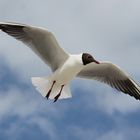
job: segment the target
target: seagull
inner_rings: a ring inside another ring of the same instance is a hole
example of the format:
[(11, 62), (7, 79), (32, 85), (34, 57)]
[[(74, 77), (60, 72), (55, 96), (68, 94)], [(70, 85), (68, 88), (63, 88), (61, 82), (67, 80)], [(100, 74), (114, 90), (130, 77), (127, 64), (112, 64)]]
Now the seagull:
[(52, 72), (52, 74), (48, 76), (40, 77), (31, 77), (32, 83), (40, 93), (42, 96), (48, 99), (53, 99), (55, 103), (58, 99), (63, 99), (72, 97), (70, 90), (69, 83), (70, 85), (70, 81), (76, 77), (89, 79), (93, 80), (97, 80), (101, 82), (105, 83), (109, 85), (113, 88), (117, 89), (117, 90), (134, 97), (135, 99), (140, 100), (140, 87), (129, 75), (124, 72), (117, 66), (109, 62), (100, 62), (95, 59), (92, 55), (88, 53), (74, 54), (70, 54), (63, 50), (59, 45), (53, 33), (46, 29), (39, 27), (32, 26), (23, 24), (8, 22), (0, 22), (0, 30), (4, 32), (18, 40), (19, 40), (25, 44), (31, 49), (51, 68)]

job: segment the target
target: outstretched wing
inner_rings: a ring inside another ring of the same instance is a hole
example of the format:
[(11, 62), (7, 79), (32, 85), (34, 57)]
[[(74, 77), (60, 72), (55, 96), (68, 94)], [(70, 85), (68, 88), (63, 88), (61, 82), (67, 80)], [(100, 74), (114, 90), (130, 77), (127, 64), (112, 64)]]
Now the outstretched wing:
[(126, 74), (118, 67), (115, 65), (111, 63), (104, 63), (96, 64), (92, 63), (88, 65), (76, 76), (83, 78), (93, 79), (97, 80), (101, 82), (103, 82), (118, 90), (123, 92), (124, 93), (129, 94), (131, 96), (135, 97), (135, 98), (140, 100), (140, 86), (135, 82)]
[(59, 45), (56, 40), (53, 34), (49, 31), (45, 29), (31, 26), (26, 25), (22, 24), (10, 23), (0, 23), (0, 30), (1, 30), (11, 36), (12, 36), (18, 40), (22, 41), (22, 42), (30, 47), (44, 62), (50, 66), (53, 71), (54, 71), (65, 62), (69, 55), (61, 48), (60, 49)]

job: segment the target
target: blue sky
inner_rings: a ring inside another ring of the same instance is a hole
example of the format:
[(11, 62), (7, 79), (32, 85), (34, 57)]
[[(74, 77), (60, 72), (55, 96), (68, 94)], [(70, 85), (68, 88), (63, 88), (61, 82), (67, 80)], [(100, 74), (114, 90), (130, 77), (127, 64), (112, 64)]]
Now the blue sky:
[[(52, 140), (69, 140), (73, 139), (80, 140), (107, 140), (111, 139), (116, 140), (139, 140), (140, 136), (140, 102), (129, 96), (118, 92), (108, 86), (95, 81), (76, 79), (71, 82), (71, 89), (73, 98), (65, 100), (61, 100), (55, 103), (46, 100), (35, 90), (30, 81), (30, 77), (37, 76), (45, 76), (51, 73), (50, 69), (26, 46), (1, 32), (0, 35), (0, 116), (0, 140), (28, 140), (32, 139), (37, 140), (43, 139)], [(118, 65), (130, 75), (139, 83), (140, 83), (140, 27), (140, 0), (87, 0), (74, 0), (76, 1), (56, 0), (15, 0), (11, 1), (7, 0), (0, 0), (0, 21), (11, 21), (45, 27), (54, 33), (61, 47), (71, 53), (90, 52), (98, 61), (110, 61)]]

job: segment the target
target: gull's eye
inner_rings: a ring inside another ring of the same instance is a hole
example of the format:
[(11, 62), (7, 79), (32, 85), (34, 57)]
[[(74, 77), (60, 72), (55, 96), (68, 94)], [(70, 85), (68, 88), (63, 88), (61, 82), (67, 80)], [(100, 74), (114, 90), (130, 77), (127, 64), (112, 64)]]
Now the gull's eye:
[(87, 56), (88, 59), (92, 59), (93, 57), (90, 55)]

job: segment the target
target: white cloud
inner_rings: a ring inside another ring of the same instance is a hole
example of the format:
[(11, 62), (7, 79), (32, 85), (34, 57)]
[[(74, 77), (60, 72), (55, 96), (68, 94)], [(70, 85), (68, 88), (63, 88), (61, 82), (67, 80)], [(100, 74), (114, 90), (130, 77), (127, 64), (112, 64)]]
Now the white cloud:
[(112, 114), (116, 112), (119, 112), (123, 114), (135, 112), (135, 111), (139, 110), (140, 106), (139, 101), (138, 101), (132, 97), (128, 96), (130, 95), (124, 95), (126, 94), (115, 92), (113, 89), (112, 92), (108, 91), (107, 93), (107, 91), (102, 94), (106, 94), (105, 95), (99, 96), (95, 99), (97, 99), (96, 102), (96, 103), (100, 110), (101, 110), (110, 114)]
[(76, 139), (84, 140), (88, 138), (88, 140), (92, 140), (96, 138), (98, 134), (98, 132), (96, 130), (84, 128), (77, 126), (72, 126), (69, 128), (69, 132), (70, 130), (71, 132)]
[(4, 116), (4, 118), (10, 116), (14, 115), (18, 115), (19, 117), (23, 117), (23, 118), (31, 115), (35, 113), (37, 113), (37, 107), (39, 104), (40, 103), (31, 98), (33, 96), (29, 95), (27, 97), (27, 94), (30, 94), (30, 91), (26, 91), (26, 93), (23, 89), (22, 94), (20, 90), (15, 87), (11, 87), (13, 88), (9, 88), (8, 91), (1, 91), (0, 98), (0, 103), (1, 109), (0, 107), (1, 120)]
[(98, 136), (100, 137), (96, 139), (98, 140), (110, 140), (108, 139), (113, 140), (124, 140), (125, 139), (123, 133), (118, 132), (111, 130), (113, 131), (108, 131), (110, 132), (103, 134), (105, 135)]
[(29, 123), (34, 124), (36, 124), (45, 135), (47, 133), (51, 140), (52, 138), (53, 140), (56, 139), (57, 140), (57, 134), (58, 136), (54, 123), (49, 120), (48, 120), (44, 117), (36, 116), (38, 117), (34, 117), (29, 120)]
[[(27, 126), (34, 126), (34, 125), (38, 127), (43, 133), (52, 139), (57, 139), (56, 137), (57, 133), (54, 122), (52, 120), (55, 118), (60, 119), (64, 115), (63, 113), (66, 108), (66, 106), (64, 107), (58, 104), (56, 107), (56, 105), (40, 96), (40, 94), (36, 95), (32, 90), (24, 90), (26, 89), (20, 90), (13, 86), (11, 88), (9, 87), (8, 91), (0, 91), (1, 95), (0, 93), (0, 124), (2, 124), (4, 120), (5, 121), (13, 117), (17, 117), (17, 121), (13, 123), (14, 122), (10, 122), (7, 128), (4, 132), (5, 135), (10, 138), (11, 137), (17, 139), (15, 138), (21, 137), (20, 136), (25, 130)], [(22, 123), (26, 124), (27, 125), (26, 127), (21, 126), (23, 125)]]
[[(83, 89), (86, 94), (86, 96), (82, 96), (85, 98), (81, 100), (86, 104), (85, 108), (95, 110), (95, 111), (97, 110), (108, 114), (109, 115), (114, 115), (114, 113), (118, 112), (122, 114), (126, 114), (135, 112), (139, 110), (140, 108), (139, 100), (137, 100), (133, 97), (129, 96), (131, 95), (125, 94), (123, 93), (111, 88), (111, 87), (108, 86), (99, 82), (94, 81), (90, 81), (90, 82), (81, 83), (81, 88), (84, 87), (86, 87)], [(87, 94), (86, 92), (88, 92), (88, 94)]]
[(110, 139), (113, 140), (111, 139), (116, 140), (124, 140), (125, 137), (123, 132), (125, 132), (124, 130), (122, 131), (113, 129), (105, 132), (106, 133), (100, 133), (97, 129), (89, 128), (91, 129), (85, 128), (83, 128), (78, 126), (75, 126), (70, 128), (71, 129), (71, 133), (75, 136), (76, 139), (84, 140), (88, 138), (88, 140), (94, 140), (92, 139), (99, 140), (108, 140)]
[[(88, 140), (113, 140), (111, 139), (116, 140), (130, 140), (134, 138), (137, 139), (139, 139), (139, 128), (133, 128), (132, 126), (132, 128), (122, 124), (121, 125), (120, 127), (113, 127), (112, 129), (108, 130), (106, 130), (103, 132), (97, 129), (91, 128), (86, 128), (79, 126), (72, 126), (69, 128), (75, 139), (77, 139), (84, 140), (88, 138)], [(92, 125), (94, 125), (93, 123)]]

